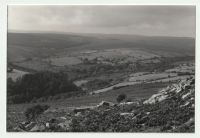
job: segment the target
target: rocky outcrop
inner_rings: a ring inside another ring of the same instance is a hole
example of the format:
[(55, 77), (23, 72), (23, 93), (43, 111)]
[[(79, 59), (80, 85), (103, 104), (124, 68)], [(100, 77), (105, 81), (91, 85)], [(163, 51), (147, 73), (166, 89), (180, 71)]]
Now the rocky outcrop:
[(187, 102), (189, 102), (187, 97), (191, 97), (190, 102), (193, 102), (194, 100), (194, 91), (195, 93), (194, 84), (194, 78), (192, 78), (190, 79), (180, 81), (180, 83), (171, 85), (171, 86), (166, 87), (168, 88), (163, 89), (158, 93), (153, 95), (147, 100), (142, 103), (147, 104), (154, 104), (158, 102), (162, 102), (161, 101), (175, 97), (175, 96), (180, 98), (181, 96), (183, 101), (186, 100), (185, 104)]
[(114, 104), (110, 102), (102, 101), (99, 105), (91, 107), (78, 108), (64, 116), (49, 119), (49, 120), (38, 123), (34, 122), (22, 122), (14, 131), (43, 132), (49, 132), (53, 131), (58, 132), (62, 131), (67, 132), (194, 132), (194, 126), (195, 122), (194, 115), (194, 108), (195, 81), (193, 77), (189, 79), (180, 81), (179, 83), (171, 85), (166, 88), (162, 89), (159, 93), (153, 95), (148, 99), (142, 102), (141, 101), (133, 102), (127, 102), (118, 104)]

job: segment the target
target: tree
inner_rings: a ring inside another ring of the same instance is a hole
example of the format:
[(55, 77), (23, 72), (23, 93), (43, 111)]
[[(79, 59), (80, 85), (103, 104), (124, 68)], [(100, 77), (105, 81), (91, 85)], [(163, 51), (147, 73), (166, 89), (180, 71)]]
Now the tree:
[(125, 100), (127, 96), (125, 95), (127, 94), (121, 94), (119, 95), (118, 95), (117, 99), (116, 99), (118, 103), (119, 103), (124, 100)]
[(38, 73), (31, 74), (27, 74), (25, 75), (21, 78), (16, 80), (16, 82), (14, 82), (10, 79), (8, 79), (8, 83), (7, 87), (8, 87), (7, 91), (9, 99), (13, 100), (13, 103), (21, 103), (30, 102), (35, 96), (35, 99), (40, 99), (38, 98), (52, 96), (62, 93), (65, 93), (71, 95), (71, 92), (81, 91), (82, 90), (75, 85), (74, 86), (73, 82), (68, 79), (68, 75), (65, 73), (60, 72), (56, 73), (52, 72), (36, 72)]

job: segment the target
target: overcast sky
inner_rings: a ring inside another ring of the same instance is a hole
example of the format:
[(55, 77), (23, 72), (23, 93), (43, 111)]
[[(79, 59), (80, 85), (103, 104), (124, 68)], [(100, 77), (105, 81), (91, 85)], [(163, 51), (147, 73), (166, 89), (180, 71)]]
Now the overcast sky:
[(174, 36), (184, 36), (195, 37), (195, 6), (12, 6), (14, 5), (8, 7), (8, 30), (31, 31), (49, 31), (64, 32), (87, 33), (100, 33), (123, 34), (155, 35)]

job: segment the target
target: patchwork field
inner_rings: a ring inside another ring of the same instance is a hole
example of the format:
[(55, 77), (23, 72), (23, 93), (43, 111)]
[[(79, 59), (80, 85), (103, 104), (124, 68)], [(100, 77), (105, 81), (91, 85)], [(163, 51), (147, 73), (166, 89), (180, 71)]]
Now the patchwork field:
[[(194, 56), (194, 45), (195, 41), (191, 38), (169, 37), (152, 37), (124, 35), (117, 35), (85, 34), (56, 34), (34, 33), (8, 33), (8, 62), (14, 64), (21, 64), (20, 66), (26, 67), (28, 63), (26, 61), (32, 63), (38, 62), (38, 64), (44, 64), (43, 61), (48, 65), (51, 61), (53, 65), (65, 65), (72, 64), (72, 62), (79, 63), (81, 62), (73, 57), (79, 56), (79, 57), (91, 59), (98, 57), (111, 58), (121, 55), (121, 56), (128, 55), (137, 59), (145, 59), (160, 56)], [(42, 69), (37, 65), (34, 65), (39, 67), (38, 71)], [(36, 70), (38, 68), (33, 68)], [(28, 68), (32, 68), (31, 66)]]
[(12, 78), (15, 82), (17, 79), (18, 78), (19, 78), (26, 74), (28, 74), (28, 72), (23, 71), (15, 69), (14, 68), (12, 72), (8, 72), (7, 75), (8, 78)]

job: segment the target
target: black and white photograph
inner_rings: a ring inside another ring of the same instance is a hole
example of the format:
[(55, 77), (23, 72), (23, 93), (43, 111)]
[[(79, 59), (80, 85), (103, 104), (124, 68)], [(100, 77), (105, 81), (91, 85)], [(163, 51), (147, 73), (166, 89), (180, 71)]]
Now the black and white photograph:
[(196, 9), (196, 5), (7, 5), (7, 54), (6, 127), (6, 132), (17, 132), (21, 133), (32, 132), (100, 132), (121, 133), (119, 132), (134, 133), (195, 133), (195, 71)]

